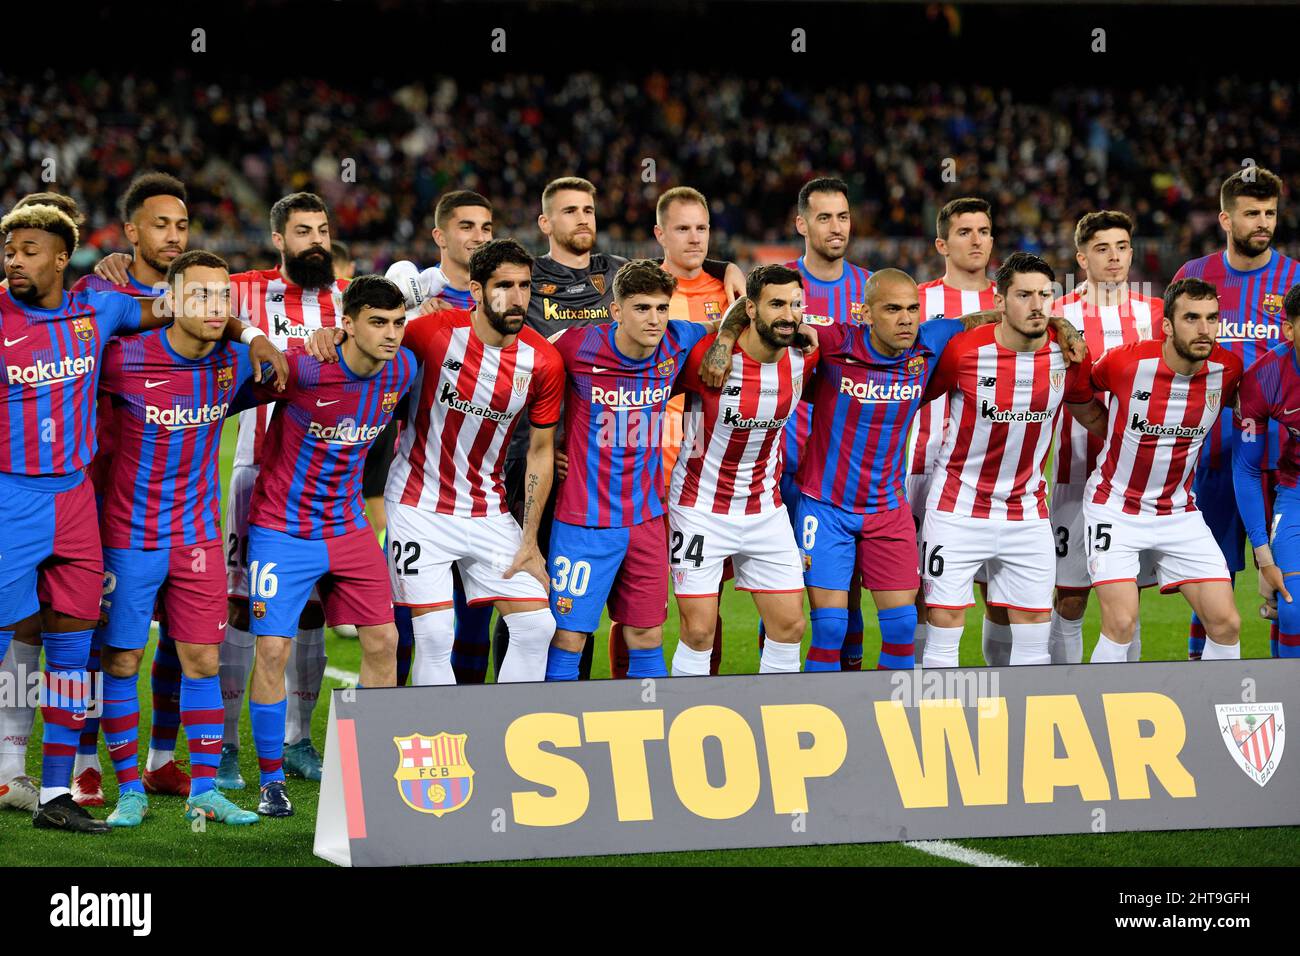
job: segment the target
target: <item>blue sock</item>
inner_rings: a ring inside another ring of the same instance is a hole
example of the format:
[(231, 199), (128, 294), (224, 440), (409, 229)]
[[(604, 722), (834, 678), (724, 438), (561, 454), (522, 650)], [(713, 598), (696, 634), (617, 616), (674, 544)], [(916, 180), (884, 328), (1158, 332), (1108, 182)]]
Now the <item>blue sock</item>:
[(841, 651), (841, 670), (860, 670), (863, 657), (863, 647), (864, 621), (861, 606), (849, 608), (847, 621), (845, 641)]
[(819, 671), (840, 671), (840, 655), (847, 629), (848, 619), (848, 612), (846, 608), (820, 608), (811, 610), (810, 617), (812, 629), (811, 644), (803, 667), (806, 672)]
[(409, 677), (411, 667), (414, 642), (411, 607), (407, 606), (395, 606), (394, 611), (395, 624), (398, 631), (396, 681), (397, 686), (405, 686)]
[(7, 653), (8, 648), (14, 637), (16, 631), (10, 630), (0, 630), (0, 662)]
[(545, 681), (578, 681), (581, 653), (565, 650), (553, 645), (549, 648)]
[(138, 687), (138, 675), (119, 677), (104, 672), (102, 676), (103, 693), (101, 725), (120, 792), (135, 791), (145, 793), (139, 772), (138, 749), (139, 700)]
[(265, 704), (249, 701), (250, 721), (260, 768), (260, 784), (264, 786), (269, 782), (285, 780), (282, 764), (287, 700), (271, 704)]
[(180, 706), (180, 695), (182, 680), (182, 672), (175, 641), (168, 635), (165, 625), (160, 625), (160, 632), (151, 669), (152, 710), (150, 747), (155, 750), (174, 752), (179, 728), (181, 723)]
[(913, 669), (915, 665), (914, 654), (914, 638), (917, 621), (917, 613), (914, 603), (905, 606), (879, 611), (878, 617), (882, 638), (881, 652), (877, 669), (882, 670)]
[(492, 603), (471, 608), (461, 588), (455, 588), (453, 594), (453, 602), (455, 618), (455, 635), (450, 662), (458, 684), (484, 683), (487, 675), (491, 636)]
[(665, 677), (669, 676), (665, 664), (662, 648), (654, 648), (637, 649), (629, 648), (627, 678)]
[(45, 658), (43, 677), (44, 702), (40, 710), (44, 722), (42, 750), (42, 788), (70, 788), (75, 756), (84, 722), (86, 690), (86, 666), (94, 630), (72, 632), (42, 632)]
[(1189, 627), (1188, 646), (1188, 659), (1200, 660), (1206, 639), (1205, 629), (1197, 616), (1193, 613)]
[(196, 679), (182, 675), (180, 689), (180, 718), (185, 730), (190, 753), (191, 775), (190, 797), (195, 797), (214, 789), (214, 779), (219, 764), (224, 724), (224, 707), (218, 675)]

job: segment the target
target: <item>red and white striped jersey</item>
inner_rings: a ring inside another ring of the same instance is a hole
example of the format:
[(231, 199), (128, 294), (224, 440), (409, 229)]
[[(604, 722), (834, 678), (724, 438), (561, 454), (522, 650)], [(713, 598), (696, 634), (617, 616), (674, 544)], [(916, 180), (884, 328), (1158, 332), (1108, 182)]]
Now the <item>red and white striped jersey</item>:
[(1216, 345), (1199, 370), (1191, 376), (1179, 375), (1163, 360), (1161, 341), (1145, 341), (1110, 350), (1092, 370), (1093, 388), (1110, 393), (1108, 435), (1098, 463), (1085, 488), (1086, 500), (1131, 514), (1163, 515), (1197, 510), (1191, 488), (1202, 444), (1213, 429), (1223, 408), (1233, 406), (1244, 369), (1240, 357)]
[[(1160, 338), (1163, 313), (1163, 300), (1130, 292), (1122, 302), (1113, 305), (1097, 306), (1084, 302), (1081, 287), (1055, 301), (1051, 308), (1052, 314), (1063, 316), (1083, 333), (1088, 350), (1094, 364), (1112, 348), (1154, 338)], [(1104, 440), (1090, 434), (1069, 415), (1058, 417), (1055, 441), (1055, 482), (1059, 484), (1084, 484), (1095, 467)], [(1096, 396), (1105, 404), (1107, 396)]]
[[(957, 289), (946, 285), (941, 278), (918, 285), (921, 321), (934, 318), (959, 318), (970, 313), (993, 309), (996, 289), (991, 281), (987, 288), (978, 291)], [(948, 397), (945, 395), (921, 407), (908, 443), (908, 474), (929, 474), (932, 470), (942, 445), (950, 409)]]
[[(329, 289), (307, 289), (286, 280), (277, 269), (245, 271), (231, 276), (232, 296), (238, 317), (265, 332), (272, 343), (283, 351), (294, 344), (301, 346), (315, 329), (341, 324), (342, 296), (348, 280), (337, 280)], [(240, 415), (234, 462), (235, 467), (255, 465), (260, 462), (262, 443), (276, 404), (272, 403), (251, 408)]]
[(949, 393), (953, 426), (949, 429), (939, 455), (926, 507), (970, 517), (1021, 520), (1049, 517), (1044, 468), (1051, 441), (1053, 425), (1063, 403), (1088, 403), (1092, 398), (1090, 359), (1069, 366), (1051, 331), (1046, 345), (1033, 352), (1016, 352), (1001, 346), (994, 336), (1001, 323), (990, 323), (957, 335), (946, 347), (925, 395), (926, 399)]
[(816, 353), (806, 357), (799, 349), (791, 348), (775, 363), (760, 363), (745, 353), (738, 343), (733, 350), (730, 374), (720, 389), (704, 387), (698, 375), (705, 354), (717, 336), (710, 333), (693, 348), (676, 383), (677, 390), (686, 391), (682, 451), (672, 476), (669, 501), (676, 506), (710, 511), (716, 514), (745, 515), (772, 512), (781, 506), (780, 482), (783, 466), (782, 434), (785, 426), (800, 402), (806, 370), (816, 366)]
[(538, 333), (525, 325), (508, 348), (488, 346), (474, 333), (470, 311), (450, 309), (408, 320), (403, 345), (413, 351), (421, 366), (410, 392), (409, 426), (401, 431), (385, 490), (385, 500), (464, 517), (508, 513), (503, 483), (504, 451), (525, 407), (533, 428), (551, 428), (559, 422), (565, 377), (559, 353)]

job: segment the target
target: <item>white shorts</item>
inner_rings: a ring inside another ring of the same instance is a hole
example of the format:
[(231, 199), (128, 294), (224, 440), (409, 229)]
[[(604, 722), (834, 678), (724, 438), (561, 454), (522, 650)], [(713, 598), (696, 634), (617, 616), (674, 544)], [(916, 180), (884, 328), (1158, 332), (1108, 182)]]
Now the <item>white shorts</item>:
[(1222, 580), (1230, 583), (1231, 577), (1221, 550), (1199, 511), (1177, 513), (1169, 515), (1134, 515), (1086, 501), (1083, 506), (1085, 533), (1090, 544), (1088, 568), (1093, 585), (1123, 581), (1138, 581), (1144, 569), (1142, 558), (1146, 557), (1153, 566), (1162, 593), (1173, 591), (1185, 583)]
[(521, 528), (511, 514), (464, 517), (442, 514), (387, 500), (386, 504), (387, 522), (387, 558), (395, 605), (419, 607), (449, 605), (453, 599), (452, 562), (458, 566), (468, 602), (473, 605), (499, 601), (547, 601), (547, 591), (531, 573), (518, 572), (507, 580), (503, 575), (513, 562), (521, 542)]
[(669, 505), (668, 513), (670, 533), (669, 551), (674, 590), (678, 598), (715, 596), (721, 584), (725, 559), (732, 558), (736, 590), (767, 593), (792, 592), (802, 593), (804, 589), (802, 558), (784, 505), (773, 511), (752, 515), (719, 515), (707, 510)]
[(931, 472), (922, 474), (908, 474), (905, 479), (905, 491), (914, 520), (917, 524), (919, 535), (920, 524), (924, 518), (931, 481)]
[(931, 509), (926, 515), (921, 531), (925, 549), (920, 555), (924, 599), (927, 606), (962, 610), (974, 604), (972, 586), (980, 569), (986, 566), (988, 581), (988, 604), (1026, 611), (1046, 612), (1051, 610), (1055, 576), (1053, 539), (1050, 522), (1041, 518), (1016, 521), (974, 518)]
[[(1054, 484), (1050, 505), (1051, 518), (1057, 559), (1056, 568), (1056, 581), (1058, 588), (1089, 589), (1093, 585), (1088, 572), (1086, 529), (1083, 511), (1085, 484)], [(1141, 555), (1137, 581), (1142, 588), (1155, 585), (1157, 580), (1153, 557), (1148, 551)]]

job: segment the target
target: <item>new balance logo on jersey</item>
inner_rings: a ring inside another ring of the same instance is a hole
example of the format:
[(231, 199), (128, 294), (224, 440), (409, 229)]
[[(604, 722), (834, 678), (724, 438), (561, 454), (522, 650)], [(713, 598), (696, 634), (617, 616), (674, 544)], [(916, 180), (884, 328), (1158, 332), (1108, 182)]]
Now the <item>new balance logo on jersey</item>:
[(463, 367), (463, 363), (458, 360), (450, 358), (443, 363), (443, 367), (451, 371), (460, 371)]
[(515, 413), (508, 410), (500, 410), (478, 405), (461, 397), (456, 389), (448, 382), (444, 382), (438, 399), (453, 409), (464, 414), (474, 415), (487, 420), (497, 422), (508, 422), (514, 417)]
[(732, 385), (722, 388), (722, 395), (735, 396), (741, 395), (742, 390), (742, 386), (738, 385)]
[(847, 378), (840, 378), (840, 392), (856, 398), (860, 403), (905, 402), (920, 398), (923, 392), (922, 386), (918, 383), (906, 384), (896, 381), (884, 385), (875, 381), (856, 383)]
[(1152, 393), (1149, 391), (1138, 389), (1133, 392), (1133, 398), (1139, 401), (1149, 401)]
[(994, 422), (1003, 423), (1015, 422), (1020, 423), (1031, 423), (1048, 421), (1054, 413), (1050, 410), (1002, 410), (987, 400), (982, 400), (980, 412), (981, 417)]
[(224, 418), (228, 409), (228, 402), (196, 408), (145, 406), (145, 423), (164, 427), (169, 431), (173, 431), (198, 427), (220, 421)]
[(38, 387), (57, 383), (91, 373), (95, 367), (95, 356), (74, 357), (65, 355), (58, 363), (38, 361), (29, 366), (10, 365), (6, 367), (8, 384), (20, 384)]
[(1141, 418), (1134, 412), (1130, 422), (1130, 429), (1145, 435), (1179, 438), (1199, 438), (1204, 436), (1209, 430), (1202, 426), (1167, 425), (1153, 423)]
[(722, 423), (734, 429), (750, 430), (761, 429), (765, 430), (784, 428), (789, 416), (768, 419), (752, 418), (741, 418), (737, 410), (733, 408), (728, 407), (723, 410)]
[(1280, 327), (1274, 324), (1266, 323), (1257, 323), (1252, 321), (1236, 322), (1221, 319), (1218, 340), (1222, 342), (1267, 340), (1280, 338)]
[(985, 388), (991, 388), (996, 386), (996, 377), (980, 376), (978, 379), (978, 387)]
[(343, 420), (334, 425), (326, 425), (314, 421), (309, 424), (307, 431), (308, 436), (335, 444), (354, 445), (373, 441), (382, 431), (383, 425), (358, 425), (353, 421)]
[(591, 395), (593, 404), (605, 405), (615, 410), (646, 407), (658, 405), (668, 399), (671, 393), (671, 385), (666, 385), (654, 388), (645, 386), (635, 391), (622, 386), (607, 389), (596, 386), (592, 387)]

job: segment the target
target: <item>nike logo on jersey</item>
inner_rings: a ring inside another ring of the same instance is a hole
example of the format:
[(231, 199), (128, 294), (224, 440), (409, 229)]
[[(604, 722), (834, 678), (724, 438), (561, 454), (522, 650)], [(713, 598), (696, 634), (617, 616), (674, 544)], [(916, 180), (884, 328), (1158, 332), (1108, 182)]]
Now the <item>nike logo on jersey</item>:
[(1290, 415), (1300, 411), (1300, 408), (1293, 409), (1284, 409), (1283, 414)]
[(24, 336), (11, 340), (6, 337), (4, 340), (5, 347), (11, 347), (25, 340), (30, 336)]
[(338, 403), (341, 400), (322, 401), (317, 398), (316, 403), (316, 407), (326, 407), (330, 405)]
[(592, 374), (596, 374), (611, 371), (611, 369), (603, 367), (599, 367), (593, 366), (591, 370)]
[(154, 388), (167, 383), (169, 380), (150, 381), (146, 379), (144, 384), (146, 388)]

